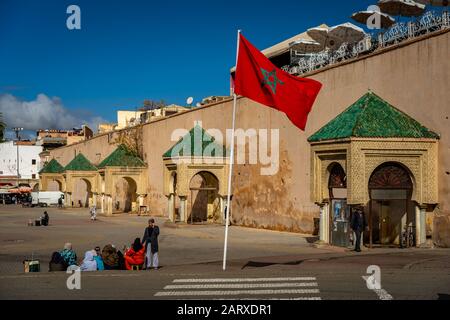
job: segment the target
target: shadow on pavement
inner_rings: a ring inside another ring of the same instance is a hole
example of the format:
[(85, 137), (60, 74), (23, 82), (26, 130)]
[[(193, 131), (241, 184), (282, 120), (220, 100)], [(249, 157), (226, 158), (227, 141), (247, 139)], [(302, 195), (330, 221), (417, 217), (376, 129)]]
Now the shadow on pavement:
[(245, 264), (241, 269), (244, 269), (248, 267), (252, 267), (259, 268), (271, 266), (276, 265), (300, 265), (305, 260), (299, 260), (295, 261), (292, 261), (280, 263), (274, 262), (262, 262), (250, 261)]

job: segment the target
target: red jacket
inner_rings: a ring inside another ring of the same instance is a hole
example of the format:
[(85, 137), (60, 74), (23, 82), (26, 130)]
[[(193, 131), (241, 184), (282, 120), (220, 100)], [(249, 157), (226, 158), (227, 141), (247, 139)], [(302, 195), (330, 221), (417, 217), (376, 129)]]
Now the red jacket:
[(136, 252), (132, 247), (128, 250), (126, 252), (124, 257), (127, 270), (131, 270), (131, 265), (140, 265), (144, 264), (145, 258), (145, 246), (143, 246), (140, 250)]

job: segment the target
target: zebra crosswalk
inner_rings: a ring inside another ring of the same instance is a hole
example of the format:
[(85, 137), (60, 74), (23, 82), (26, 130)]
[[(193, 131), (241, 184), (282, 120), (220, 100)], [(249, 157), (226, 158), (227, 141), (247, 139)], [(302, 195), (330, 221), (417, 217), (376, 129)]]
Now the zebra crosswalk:
[(174, 279), (171, 284), (167, 285), (160, 291), (155, 294), (156, 297), (177, 298), (185, 300), (190, 298), (195, 299), (201, 299), (202, 297), (209, 300), (213, 299), (224, 300), (229, 299), (244, 300), (248, 299), (281, 300), (321, 300), (319, 286), (316, 277), (274, 277), (272, 278), (244, 278), (180, 279)]

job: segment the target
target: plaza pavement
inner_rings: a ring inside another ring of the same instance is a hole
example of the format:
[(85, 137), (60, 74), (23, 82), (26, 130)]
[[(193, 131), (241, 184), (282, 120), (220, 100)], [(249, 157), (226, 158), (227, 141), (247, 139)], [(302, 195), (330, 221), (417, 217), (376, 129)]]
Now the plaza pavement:
[[(41, 260), (41, 267), (46, 270), (52, 252), (61, 250), (66, 242), (71, 242), (80, 260), (84, 257), (84, 252), (98, 246), (102, 248), (107, 244), (112, 243), (120, 250), (126, 245), (130, 245), (136, 237), (142, 237), (149, 217), (124, 214), (108, 217), (99, 216), (97, 221), (91, 222), (88, 209), (27, 208), (13, 205), (0, 206), (0, 273), (17, 273), (23, 271), (22, 260), (33, 257)], [(165, 218), (155, 217), (160, 229), (160, 265), (165, 266), (191, 264), (216, 261), (221, 260), (223, 255), (224, 231), (224, 225), (176, 225), (168, 222)], [(309, 236), (291, 233), (252, 229), (232, 226), (229, 232), (229, 260), (258, 257), (296, 254), (300, 252), (330, 252), (330, 250), (318, 249), (313, 248), (309, 242), (315, 239)], [(31, 227), (27, 226), (28, 220), (36, 220), (46, 210), (50, 215), (50, 225), (46, 227)]]
[[(113, 271), (82, 273), (82, 290), (68, 290), (66, 284), (68, 275), (64, 272), (48, 273), (48, 261), (52, 252), (61, 249), (65, 242), (71, 241), (81, 260), (86, 250), (112, 242), (119, 248), (131, 242), (136, 237), (141, 237), (149, 217), (121, 215), (110, 218), (101, 217), (95, 222), (90, 222), (88, 209), (49, 209), (50, 227), (27, 227), (28, 220), (38, 218), (44, 209), (12, 206), (0, 206), (0, 299), (173, 299), (177, 300), (204, 299), (333, 299), (431, 299), (450, 299), (450, 249), (380, 249), (366, 250), (360, 254), (339, 248), (313, 246), (309, 235), (243, 228), (234, 226), (230, 227), (229, 259), (226, 272), (222, 270), (223, 237), (224, 227), (216, 225), (179, 226), (168, 223), (162, 218), (155, 218), (161, 228), (160, 245), (161, 269), (157, 271)], [(382, 271), (382, 290), (368, 289), (365, 279), (369, 265), (378, 265)], [(41, 272), (24, 274), (22, 260), (31, 257), (32, 253), (41, 261)]]

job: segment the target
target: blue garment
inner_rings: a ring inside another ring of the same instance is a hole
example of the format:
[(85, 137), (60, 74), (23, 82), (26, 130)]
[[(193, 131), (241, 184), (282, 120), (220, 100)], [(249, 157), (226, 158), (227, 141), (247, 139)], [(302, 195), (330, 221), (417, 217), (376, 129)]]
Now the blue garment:
[(105, 269), (104, 266), (103, 261), (101, 257), (102, 256), (94, 256), (94, 258), (97, 264), (97, 270), (101, 271)]
[(61, 251), (60, 254), (68, 266), (77, 265), (77, 257), (76, 253), (73, 250), (65, 249)]

